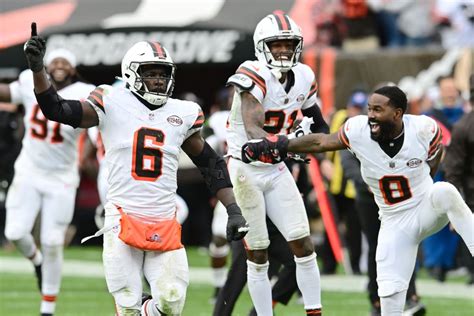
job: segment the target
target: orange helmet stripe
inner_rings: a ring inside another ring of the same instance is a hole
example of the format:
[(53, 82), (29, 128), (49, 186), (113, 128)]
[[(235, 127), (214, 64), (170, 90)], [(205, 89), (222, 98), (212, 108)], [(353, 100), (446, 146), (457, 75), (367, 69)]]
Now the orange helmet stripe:
[(277, 11), (272, 15), (274, 16), (279, 28), (279, 30), (291, 30), (291, 26), (289, 21), (288, 16), (281, 11)]
[(162, 46), (159, 42), (152, 42), (148, 41), (148, 43), (151, 47), (153, 51), (155, 57), (164, 58), (166, 58), (166, 54)]

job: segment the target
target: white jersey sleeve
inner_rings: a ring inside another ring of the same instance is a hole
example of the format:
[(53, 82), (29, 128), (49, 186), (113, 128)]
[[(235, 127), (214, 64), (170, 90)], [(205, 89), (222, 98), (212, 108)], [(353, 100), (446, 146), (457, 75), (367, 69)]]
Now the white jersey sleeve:
[(306, 98), (302, 106), (302, 110), (303, 110), (307, 109), (316, 104), (317, 104), (317, 96), (318, 86), (314, 73), (309, 66), (302, 64), (301, 63), (301, 67), (303, 75), (306, 80), (306, 82), (311, 82)]
[(18, 104), (23, 104), (26, 106), (33, 102), (32, 97), (35, 103), (36, 101), (34, 94), (33, 73), (28, 69), (21, 72), (17, 80), (9, 84), (10, 93), (11, 99), (11, 103)]
[(185, 139), (186, 139), (197, 132), (201, 130), (205, 120), (205, 117), (203, 112), (200, 106), (196, 103), (192, 102), (195, 106), (195, 113), (196, 111), (194, 122), (189, 128), (188, 132), (186, 134)]
[(267, 93), (267, 86), (266, 82), (265, 77), (268, 77), (262, 72), (268, 72), (269, 70), (263, 65), (257, 61), (246, 61), (240, 65), (237, 69), (236, 74), (244, 75), (251, 79), (254, 85), (250, 92), (260, 103), (262, 103)]
[(438, 153), (442, 143), (442, 137), (443, 139), (442, 131), (437, 122), (433, 119), (427, 116), (424, 115), (417, 117), (420, 123), (416, 125), (418, 129), (418, 133), (417, 134), (421, 142), (428, 144), (428, 154), (427, 161), (432, 160)]
[(88, 95), (87, 102), (89, 102), (97, 113), (99, 120), (99, 126), (103, 125), (105, 120), (105, 116), (106, 114), (104, 104), (104, 97), (110, 92), (113, 87), (108, 85), (101, 85), (97, 87)]

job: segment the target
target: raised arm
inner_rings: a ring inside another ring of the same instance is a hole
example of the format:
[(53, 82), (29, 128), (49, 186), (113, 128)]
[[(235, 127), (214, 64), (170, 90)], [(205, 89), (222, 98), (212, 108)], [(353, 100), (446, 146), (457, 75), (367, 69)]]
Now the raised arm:
[(38, 103), (43, 113), (48, 119), (69, 125), (73, 127), (90, 127), (98, 125), (99, 122), (97, 113), (88, 102), (75, 100), (65, 100), (60, 97), (55, 89), (51, 84), (48, 78), (43, 62), (44, 55), (46, 50), (46, 43), (44, 39), (37, 35), (36, 24), (33, 22), (31, 26), (31, 37), (25, 45), (25, 53), (29, 68), (33, 71), (34, 87), (35, 92)]

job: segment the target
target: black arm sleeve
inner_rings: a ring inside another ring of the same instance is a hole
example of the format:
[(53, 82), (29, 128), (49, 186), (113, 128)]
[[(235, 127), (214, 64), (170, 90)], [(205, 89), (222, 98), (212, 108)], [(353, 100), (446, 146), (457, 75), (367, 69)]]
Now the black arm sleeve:
[(82, 120), (83, 112), (81, 103), (77, 100), (64, 100), (51, 85), (47, 90), (41, 93), (37, 94), (35, 93), (38, 103), (44, 116), (50, 120), (58, 122), (69, 125), (75, 128), (79, 127)]
[(323, 133), (328, 134), (329, 132), (329, 127), (327, 123), (325, 121), (322, 116), (322, 114), (317, 104), (315, 104), (309, 108), (302, 110), (303, 115), (307, 117), (313, 117), (314, 125), (313, 123), (310, 127), (312, 133)]
[(197, 156), (190, 156), (190, 158), (193, 162), (199, 169), (202, 175), (212, 194), (216, 194), (219, 190), (223, 188), (232, 187), (226, 164), (223, 158), (216, 153), (210, 146), (207, 142), (204, 142), (204, 147), (201, 153)]

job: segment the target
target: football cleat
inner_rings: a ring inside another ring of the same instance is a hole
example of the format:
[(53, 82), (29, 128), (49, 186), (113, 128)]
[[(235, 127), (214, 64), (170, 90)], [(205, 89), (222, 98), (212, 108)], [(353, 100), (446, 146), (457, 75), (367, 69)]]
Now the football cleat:
[(426, 314), (426, 308), (424, 304), (417, 300), (412, 299), (408, 299), (405, 304), (405, 308), (402, 315), (405, 316), (421, 316)]

